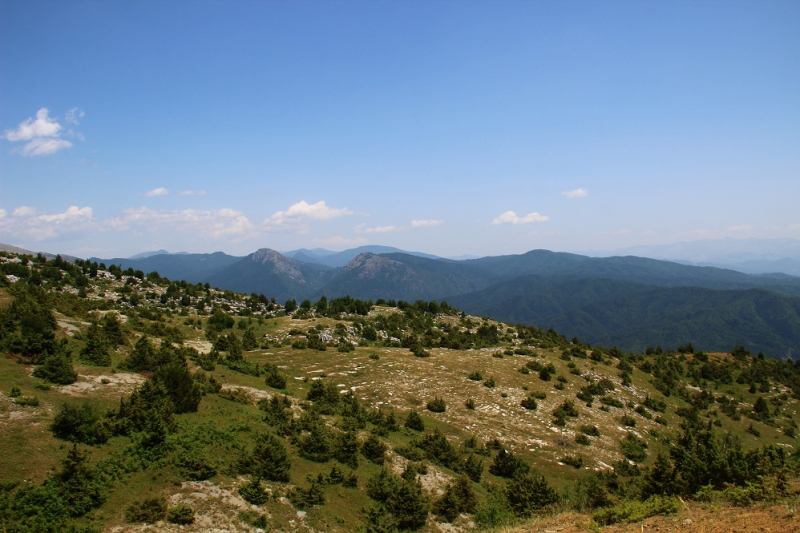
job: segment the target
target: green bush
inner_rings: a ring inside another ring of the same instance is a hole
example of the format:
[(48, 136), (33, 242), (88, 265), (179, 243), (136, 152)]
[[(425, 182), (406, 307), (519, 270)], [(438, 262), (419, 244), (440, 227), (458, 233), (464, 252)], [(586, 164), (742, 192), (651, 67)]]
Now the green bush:
[(426, 407), (429, 411), (437, 413), (445, 412), (446, 408), (446, 404), (443, 398), (439, 397), (435, 397), (434, 399), (428, 402)]
[(15, 400), (15, 404), (22, 406), (28, 406), (35, 407), (40, 405), (40, 400), (35, 396), (18, 396)]
[(248, 473), (271, 481), (288, 482), (291, 462), (283, 440), (270, 433), (257, 435), (256, 444), (252, 453), (248, 455), (242, 463), (244, 473)]
[(584, 464), (584, 458), (580, 455), (570, 455), (562, 458), (561, 462), (574, 468), (578, 469), (582, 468)]
[(43, 364), (36, 367), (33, 373), (34, 377), (40, 378), (59, 385), (67, 385), (73, 383), (77, 380), (77, 374), (74, 369), (71, 357), (65, 341), (57, 344), (54, 351), (45, 355)]
[(416, 431), (424, 431), (424, 422), (418, 412), (412, 409), (407, 416), (404, 426), (409, 429)]
[(602, 526), (606, 526), (622, 522), (626, 522), (631, 523), (640, 521), (652, 516), (674, 514), (678, 512), (680, 508), (679, 499), (668, 497), (653, 496), (644, 502), (638, 501), (624, 501), (612, 507), (599, 510), (592, 515), (593, 520), (598, 524)]
[(270, 497), (270, 493), (269, 493), (259, 477), (255, 476), (252, 480), (246, 482), (241, 486), (239, 487), (238, 491), (244, 500), (253, 505), (262, 505), (268, 501)]
[(166, 499), (162, 496), (156, 496), (147, 498), (141, 502), (135, 500), (131, 505), (126, 508), (124, 515), (127, 522), (132, 523), (137, 523), (141, 522), (148, 523), (154, 523), (165, 518), (167, 513), (167, 506)]
[(473, 519), (477, 525), (483, 528), (495, 528), (506, 525), (510, 525), (517, 520), (506, 498), (505, 492), (499, 486), (490, 486), (486, 499), (477, 506)]
[(452, 522), (458, 517), (460, 513), (474, 513), (477, 507), (477, 497), (472, 488), (472, 483), (469, 477), (462, 475), (453, 483), (448, 484), (443, 495), (436, 500), (433, 505), (433, 512), (445, 519), (448, 522)]
[(494, 459), (493, 463), (489, 468), (489, 472), (497, 476), (509, 478), (513, 478), (516, 476), (527, 474), (530, 470), (530, 466), (521, 458), (517, 456), (512, 452), (501, 449)]
[(477, 370), (474, 370), (469, 374), (468, 379), (475, 381), (482, 381), (483, 377), (482, 373)]
[(506, 486), (506, 498), (512, 511), (517, 517), (526, 518), (539, 511), (554, 505), (559, 501), (556, 491), (550, 487), (544, 476), (529, 472), (523, 475), (518, 475), (511, 479)]
[(101, 444), (107, 441), (110, 435), (109, 427), (101, 419), (98, 413), (87, 403), (77, 406), (64, 402), (55, 416), (50, 428), (56, 438), (87, 444)]
[(388, 448), (376, 435), (370, 435), (362, 446), (362, 453), (367, 459), (376, 464), (383, 465), (385, 458), (385, 454)]
[(174, 524), (183, 525), (193, 524), (195, 516), (194, 510), (191, 506), (184, 504), (179, 504), (179, 505), (171, 507), (167, 510), (166, 517), (167, 521)]

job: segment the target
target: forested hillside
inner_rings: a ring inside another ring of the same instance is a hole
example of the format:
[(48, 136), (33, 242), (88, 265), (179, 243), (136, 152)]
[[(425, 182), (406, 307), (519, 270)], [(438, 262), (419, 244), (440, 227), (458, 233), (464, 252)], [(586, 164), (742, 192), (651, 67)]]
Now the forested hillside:
[(516, 526), (529, 531), (537, 516), (556, 520), (563, 513), (590, 529), (662, 515), (760, 503), (774, 509), (771, 530), (790, 531), (798, 484), (797, 434), (800, 364), (752, 355), (741, 345), (710, 353), (687, 344), (632, 351), (590, 344), (546, 328), (475, 317), (441, 301), (365, 300), (348, 297), (280, 301), (257, 293), (243, 294), (82, 260), (76, 261), (0, 253), (0, 420), (0, 528), (8, 532), (138, 530), (146, 523), (161, 531), (354, 531), (462, 531)]

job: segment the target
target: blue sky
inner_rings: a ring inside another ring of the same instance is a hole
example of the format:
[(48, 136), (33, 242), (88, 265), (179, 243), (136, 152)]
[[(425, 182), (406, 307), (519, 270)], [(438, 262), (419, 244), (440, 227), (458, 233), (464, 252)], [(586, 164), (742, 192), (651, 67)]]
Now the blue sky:
[(284, 250), (321, 247), (337, 250), (371, 243), (450, 256), (520, 253), (537, 248), (578, 252), (723, 237), (800, 238), (800, 2), (439, 1), (375, 2), (136, 1), (0, 1), (0, 243), (81, 256), (126, 256), (152, 249), (244, 255), (262, 247)]

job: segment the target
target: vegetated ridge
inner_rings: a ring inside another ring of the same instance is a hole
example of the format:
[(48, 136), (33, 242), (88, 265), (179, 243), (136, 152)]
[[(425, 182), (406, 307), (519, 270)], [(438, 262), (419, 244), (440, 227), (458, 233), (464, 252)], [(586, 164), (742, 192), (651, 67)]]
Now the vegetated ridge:
[[(299, 261), (265, 248), (242, 259), (218, 254), (159, 255), (139, 260), (108, 260), (106, 263), (203, 283), (239, 292), (264, 294), (282, 301), (347, 296), (363, 299), (446, 300), (468, 312), (501, 320), (555, 328), (569, 336), (576, 335), (591, 342), (639, 351), (650, 345), (675, 345), (690, 342), (705, 350), (723, 350), (741, 343), (751, 351), (779, 359), (800, 351), (800, 320), (797, 312), (800, 293), (800, 278), (779, 275), (755, 276), (725, 269), (692, 266), (638, 257), (593, 258), (574, 254), (535, 250), (522, 254), (456, 261), (399, 253), (376, 254), (363, 251), (337, 269), (315, 261), (333, 254), (314, 253), (314, 262)], [(311, 251), (296, 251), (295, 257), (311, 256)], [(359, 249), (340, 253), (349, 258)]]
[(241, 294), (119, 267), (3, 253), (0, 261), (0, 417), (0, 528), (6, 531), (140, 531), (145, 523), (161, 531), (353, 531), (462, 531), (503, 527), (529, 531), (538, 524), (570, 522), (586, 530), (683, 512), (689, 502), (696, 518), (730, 506), (766, 505), (761, 524), (774, 531), (797, 530), (792, 503), (798, 498), (797, 409), (800, 392), (800, 364), (750, 355), (742, 345), (711, 354), (686, 343), (671, 351), (649, 346), (642, 354), (594, 345), (541, 328), (471, 316), (443, 302), (328, 298), (280, 303), (259, 294)]

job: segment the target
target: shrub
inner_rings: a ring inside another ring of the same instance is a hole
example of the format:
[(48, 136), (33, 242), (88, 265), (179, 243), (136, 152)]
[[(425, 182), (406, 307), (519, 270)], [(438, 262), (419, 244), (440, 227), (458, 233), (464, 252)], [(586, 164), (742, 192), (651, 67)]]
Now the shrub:
[(141, 502), (135, 501), (126, 509), (124, 514), (126, 522), (133, 523), (141, 522), (148, 523), (154, 523), (165, 518), (167, 511), (167, 506), (166, 499), (162, 496), (156, 496), (147, 498)]
[(492, 486), (489, 489), (486, 499), (478, 505), (474, 517), (476, 524), (484, 528), (494, 528), (505, 525), (510, 524), (516, 520), (513, 512), (510, 507), (504, 491), (499, 486)]
[(526, 409), (531, 410), (535, 410), (539, 407), (536, 401), (532, 396), (529, 396), (522, 400), (521, 405), (523, 407)]
[(108, 349), (108, 345), (105, 336), (97, 324), (93, 324), (89, 326), (86, 335), (86, 344), (80, 353), (80, 359), (87, 364), (98, 366), (107, 366), (111, 364), (111, 358)]
[(101, 423), (100, 417), (89, 404), (85, 403), (80, 406), (74, 406), (65, 402), (55, 416), (50, 428), (54, 435), (58, 438), (88, 444), (101, 444), (107, 441), (110, 433), (107, 427)]
[(493, 463), (489, 468), (489, 472), (496, 476), (510, 478), (520, 475), (525, 475), (530, 471), (530, 467), (523, 459), (504, 449), (501, 449), (494, 459)]
[(575, 440), (576, 444), (587, 446), (591, 445), (591, 442), (587, 435), (583, 434), (580, 434), (576, 435)]
[(599, 437), (600, 433), (596, 425), (581, 425), (580, 430), (583, 434), (591, 436)]
[(362, 453), (367, 459), (376, 464), (382, 465), (385, 459), (385, 454), (387, 450), (387, 446), (375, 435), (370, 435), (362, 446)]
[(477, 497), (472, 488), (472, 483), (466, 475), (462, 475), (453, 483), (448, 484), (443, 495), (434, 502), (433, 509), (434, 512), (449, 522), (454, 521), (460, 513), (474, 513), (477, 506)]
[(15, 404), (22, 406), (28, 406), (35, 407), (40, 405), (40, 400), (35, 396), (18, 396), (15, 400)]
[(434, 399), (428, 402), (426, 407), (430, 412), (440, 413), (445, 412), (446, 408), (446, 404), (443, 398), (439, 397), (435, 397)]
[(470, 398), (465, 402), (465, 407), (469, 410), (475, 410), (476, 406), (474, 399)]
[(43, 364), (37, 367), (33, 372), (33, 376), (39, 378), (44, 379), (52, 383), (63, 385), (67, 385), (73, 383), (77, 380), (77, 374), (73, 367), (71, 356), (65, 342), (58, 343), (53, 353), (50, 353), (45, 356)]
[(488, 388), (494, 388), (496, 385), (495, 379), (492, 377), (488, 377), (484, 382), (484, 386)]
[(592, 517), (595, 522), (602, 526), (610, 525), (621, 522), (637, 522), (652, 516), (660, 515), (673, 514), (677, 513), (680, 509), (680, 505), (677, 498), (670, 498), (657, 496), (653, 496), (644, 502), (638, 501), (624, 501), (610, 508), (602, 509), (594, 513)]
[(577, 469), (583, 468), (584, 462), (584, 458), (580, 455), (569, 455), (571, 456), (566, 456), (561, 459), (561, 462), (565, 464), (573, 467)]
[(179, 414), (191, 412), (196, 412), (202, 397), (202, 392), (185, 365), (177, 362), (173, 362), (159, 367), (154, 374), (153, 380), (163, 384), (166, 391), (175, 408), (175, 413)]
[(420, 439), (414, 439), (413, 445), (425, 451), (425, 454), (427, 458), (440, 465), (456, 471), (460, 470), (460, 455), (458, 450), (438, 429), (433, 432), (425, 435)]
[(628, 459), (636, 463), (641, 463), (646, 459), (647, 455), (645, 449), (647, 448), (647, 444), (630, 433), (620, 442), (622, 454)]
[(515, 476), (506, 486), (505, 494), (510, 507), (515, 515), (522, 518), (526, 518), (530, 516), (535, 512), (558, 503), (558, 496), (554, 489), (550, 487), (543, 475), (539, 475), (532, 473), (526, 473), (528, 474)]
[(424, 431), (424, 422), (419, 414), (415, 410), (411, 410), (406, 419), (404, 426), (409, 429), (417, 431)]
[(20, 396), (21, 396), (21, 391), (19, 387), (17, 386), (12, 386), (9, 395), (12, 398), (16, 398)]
[(469, 374), (468, 379), (475, 381), (482, 381), (483, 377), (482, 373), (476, 370), (474, 370)]
[(238, 491), (244, 500), (253, 505), (262, 505), (268, 501), (270, 497), (270, 493), (266, 491), (266, 488), (262, 482), (260, 477), (256, 476), (251, 480), (246, 482), (241, 486), (239, 487)]
[(193, 523), (195, 517), (194, 510), (191, 506), (184, 504), (179, 504), (179, 505), (171, 507), (167, 510), (166, 517), (168, 522), (180, 525), (187, 525)]
[(291, 463), (285, 446), (283, 440), (271, 434), (261, 434), (256, 437), (256, 444), (254, 450), (243, 462), (244, 471), (268, 480), (274, 481), (285, 482), (289, 481), (289, 471), (291, 467)]

